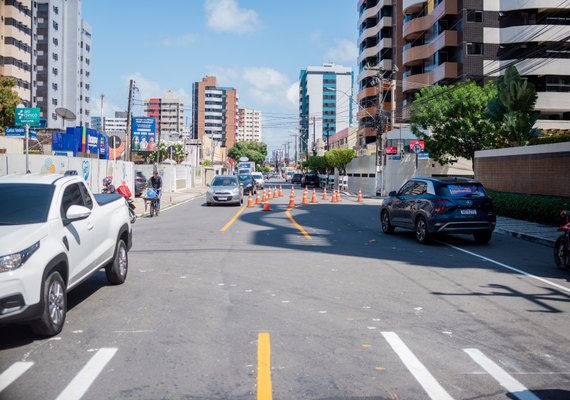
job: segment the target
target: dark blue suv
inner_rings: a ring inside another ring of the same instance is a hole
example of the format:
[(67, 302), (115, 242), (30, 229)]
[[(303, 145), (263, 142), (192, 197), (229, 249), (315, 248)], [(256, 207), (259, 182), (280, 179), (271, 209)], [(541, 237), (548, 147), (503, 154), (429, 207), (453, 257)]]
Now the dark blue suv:
[(475, 241), (482, 244), (489, 242), (495, 229), (496, 217), (491, 199), (487, 195), (481, 183), (473, 179), (459, 178), (414, 178), (409, 180), (396, 192), (391, 192), (388, 198), (383, 200), (380, 209), (380, 215), (382, 231), (387, 234), (393, 233), (395, 226), (414, 230), (417, 240), (421, 243), (427, 243), (433, 234), (444, 233), (450, 233), (473, 234)]

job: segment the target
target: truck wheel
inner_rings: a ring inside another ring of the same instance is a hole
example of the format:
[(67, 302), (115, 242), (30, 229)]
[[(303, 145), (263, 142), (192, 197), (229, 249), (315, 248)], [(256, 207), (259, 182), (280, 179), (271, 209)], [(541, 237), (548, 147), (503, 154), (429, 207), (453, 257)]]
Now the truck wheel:
[(105, 269), (107, 279), (110, 284), (116, 285), (124, 283), (126, 279), (128, 271), (128, 259), (127, 246), (121, 238), (117, 245), (113, 261), (106, 266)]
[(34, 321), (31, 325), (32, 329), (37, 335), (49, 337), (59, 334), (62, 331), (65, 321), (67, 305), (66, 290), (66, 285), (62, 277), (58, 271), (53, 271), (46, 279), (43, 284), (42, 297), (43, 309), (41, 319)]

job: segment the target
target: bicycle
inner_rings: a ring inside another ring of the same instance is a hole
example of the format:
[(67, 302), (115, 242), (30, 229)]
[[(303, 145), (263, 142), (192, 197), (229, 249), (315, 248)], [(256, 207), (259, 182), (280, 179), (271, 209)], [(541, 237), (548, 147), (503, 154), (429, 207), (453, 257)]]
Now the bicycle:
[(160, 199), (161, 191), (150, 188), (145, 197), (143, 197), (145, 204), (145, 212), (147, 209), (147, 202), (151, 203), (150, 204), (149, 209), (149, 216), (151, 217), (159, 215), (160, 211)]
[(563, 232), (557, 239), (554, 246), (554, 260), (556, 265), (558, 269), (563, 270), (570, 270), (570, 216), (565, 212), (563, 212), (562, 216), (566, 216), (566, 224), (558, 228), (558, 232), (559, 231)]

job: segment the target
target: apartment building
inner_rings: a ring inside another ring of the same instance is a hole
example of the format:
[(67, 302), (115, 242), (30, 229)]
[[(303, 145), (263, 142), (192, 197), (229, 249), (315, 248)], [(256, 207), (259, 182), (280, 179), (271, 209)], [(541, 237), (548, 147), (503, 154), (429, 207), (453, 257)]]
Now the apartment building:
[(262, 113), (258, 110), (243, 108), (238, 108), (238, 122), (237, 141), (251, 141), (262, 142)]
[(32, 38), (33, 22), (33, 13), (32, 0), (9, 0), (0, 2), (0, 76), (6, 76), (14, 78), (16, 82), (14, 89), (18, 94), (22, 103), (29, 108), (32, 104), (33, 46)]
[(206, 76), (199, 82), (193, 83), (192, 98), (192, 139), (201, 139), (207, 137), (213, 140), (216, 146), (231, 148), (236, 141), (238, 128), (238, 95), (236, 89), (229, 87), (217, 87), (217, 80), (215, 76)]
[(316, 141), (321, 138), (325, 143), (329, 142), (329, 138), (337, 132), (345, 129), (352, 124), (353, 116), (353, 96), (352, 92), (353, 78), (353, 72), (351, 68), (329, 64), (325, 64), (321, 66), (310, 66), (300, 72), (299, 95), (299, 112), (300, 140), (299, 147), (302, 153), (316, 154)]
[(163, 98), (152, 98), (144, 100), (144, 112), (146, 117), (154, 117), (156, 120), (156, 131), (161, 135), (167, 135), (173, 132), (183, 132), (184, 128), (184, 105), (183, 101), (177, 98), (174, 92), (167, 90)]
[[(81, 0), (33, 0), (37, 17), (34, 22), (36, 34), (36, 55), (32, 96), (34, 105), (40, 108), (43, 116), (47, 121), (48, 128), (62, 128), (66, 126), (89, 126), (92, 103), (90, 95), (92, 30), (88, 23), (81, 18)], [(65, 108), (71, 110), (76, 116), (75, 121), (65, 121), (55, 113), (57, 108)]]

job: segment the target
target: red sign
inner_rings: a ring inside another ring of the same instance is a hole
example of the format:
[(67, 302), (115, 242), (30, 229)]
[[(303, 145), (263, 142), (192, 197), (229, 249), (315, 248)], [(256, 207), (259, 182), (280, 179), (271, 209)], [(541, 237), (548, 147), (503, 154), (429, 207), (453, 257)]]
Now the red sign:
[(390, 155), (394, 154), (398, 154), (398, 148), (396, 147), (386, 147), (385, 150), (385, 154), (389, 154)]
[(413, 149), (415, 145), (419, 145), (421, 147), (421, 151), (424, 151), (424, 142), (423, 140), (419, 140), (417, 141), (411, 140), (410, 143), (410, 149)]

